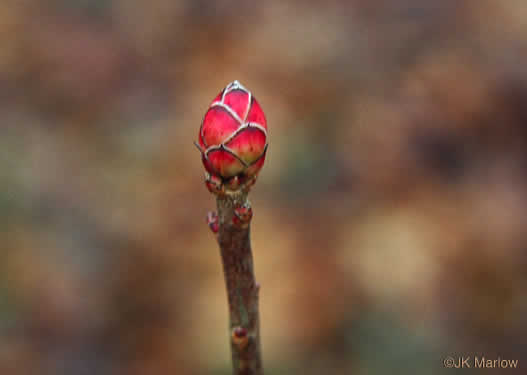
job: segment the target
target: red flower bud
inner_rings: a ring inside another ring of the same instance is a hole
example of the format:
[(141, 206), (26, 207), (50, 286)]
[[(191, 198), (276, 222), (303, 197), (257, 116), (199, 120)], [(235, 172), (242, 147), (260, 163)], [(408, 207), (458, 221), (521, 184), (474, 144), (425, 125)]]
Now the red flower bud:
[(247, 181), (247, 177), (252, 177), (256, 175), (264, 164), (267, 147), (267, 126), (265, 116), (260, 106), (251, 93), (236, 80), (230, 84), (214, 99), (204, 117), (199, 134), (199, 147), (202, 154), (202, 160), (206, 170), (212, 175), (217, 176), (225, 181), (237, 176), (241, 183)]

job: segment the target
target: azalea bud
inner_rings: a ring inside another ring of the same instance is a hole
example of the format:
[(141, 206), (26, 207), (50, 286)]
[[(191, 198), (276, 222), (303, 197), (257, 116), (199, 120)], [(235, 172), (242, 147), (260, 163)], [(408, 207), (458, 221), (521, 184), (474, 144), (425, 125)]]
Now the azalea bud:
[(252, 180), (257, 174), (264, 164), (267, 147), (267, 126), (265, 116), (259, 104), (250, 92), (236, 80), (227, 86), (212, 102), (204, 117), (199, 134), (199, 147), (202, 154), (202, 161), (208, 173), (219, 178), (232, 189), (236, 189), (241, 184)]

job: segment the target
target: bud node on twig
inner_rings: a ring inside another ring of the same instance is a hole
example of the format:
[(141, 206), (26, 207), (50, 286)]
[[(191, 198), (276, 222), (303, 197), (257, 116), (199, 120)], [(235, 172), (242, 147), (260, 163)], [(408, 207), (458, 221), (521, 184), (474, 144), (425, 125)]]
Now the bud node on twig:
[(246, 348), (249, 342), (249, 338), (247, 329), (239, 326), (234, 328), (233, 328), (231, 337), (233, 344), (237, 346), (240, 350), (242, 350)]

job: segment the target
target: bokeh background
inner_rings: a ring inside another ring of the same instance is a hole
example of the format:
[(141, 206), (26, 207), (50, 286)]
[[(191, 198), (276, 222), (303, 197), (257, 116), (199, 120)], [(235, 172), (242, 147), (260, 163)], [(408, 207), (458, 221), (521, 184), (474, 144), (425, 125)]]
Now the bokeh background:
[[(264, 363), (267, 374), (443, 374), (443, 360), (447, 355), (515, 359), (527, 367), (527, 5), (524, 0), (283, 1), (109, 0), (1, 1), (0, 5), (0, 375), (49, 375), (230, 374), (226, 298), (218, 248), (205, 223), (206, 212), (216, 204), (205, 188), (199, 154), (193, 144), (208, 104), (225, 85), (236, 79), (253, 91), (267, 115), (270, 132), (269, 156), (251, 196), (255, 212), (252, 231), (257, 278), (261, 285), (261, 317)], [(493, 375), (512, 371), (495, 369)]]

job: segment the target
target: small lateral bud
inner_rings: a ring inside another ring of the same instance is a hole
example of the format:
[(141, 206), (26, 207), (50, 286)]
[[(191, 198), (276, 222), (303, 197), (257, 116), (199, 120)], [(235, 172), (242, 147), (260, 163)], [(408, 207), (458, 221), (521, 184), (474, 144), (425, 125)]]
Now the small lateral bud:
[(247, 329), (239, 326), (234, 328), (233, 327), (231, 338), (232, 338), (232, 342), (241, 350), (243, 350), (247, 345), (249, 341), (248, 333)]
[(235, 208), (234, 211), (233, 223), (236, 225), (242, 226), (242, 227), (249, 224), (252, 218), (253, 214), (252, 209), (249, 204), (248, 205), (247, 203), (243, 205)]
[(207, 188), (211, 193), (216, 194), (220, 194), (224, 192), (224, 187), (221, 178), (206, 172), (205, 175), (205, 184)]
[(208, 212), (206, 220), (207, 220), (207, 223), (212, 232), (216, 234), (219, 230), (219, 220), (218, 216), (216, 212), (210, 211), (212, 212)]

